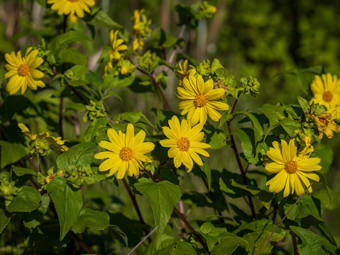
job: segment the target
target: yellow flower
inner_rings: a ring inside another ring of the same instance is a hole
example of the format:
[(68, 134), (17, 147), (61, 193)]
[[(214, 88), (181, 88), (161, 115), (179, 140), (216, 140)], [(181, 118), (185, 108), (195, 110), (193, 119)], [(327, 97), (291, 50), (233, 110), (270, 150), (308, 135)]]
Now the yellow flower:
[(310, 185), (309, 179), (319, 182), (319, 176), (311, 172), (321, 170), (320, 162), (320, 158), (316, 157), (310, 157), (311, 149), (307, 153), (303, 151), (298, 154), (294, 139), (291, 139), (288, 145), (286, 141), (281, 140), (281, 148), (277, 141), (273, 141), (273, 146), (268, 150), (267, 155), (273, 162), (265, 164), (265, 170), (271, 173), (276, 173), (276, 176), (269, 180), (266, 184), (271, 192), (278, 193), (284, 190), (283, 196), (286, 197), (290, 194), (294, 194), (301, 195), (304, 191), (306, 187), (309, 187), (308, 191), (312, 193), (312, 188), (308, 186)]
[(340, 105), (340, 80), (336, 77), (338, 76), (332, 76), (331, 74), (327, 73), (327, 75), (323, 74), (321, 77), (317, 75), (312, 82), (311, 87), (312, 93), (313, 91), (314, 96), (311, 101), (317, 104), (325, 106), (328, 110), (334, 109), (336, 106)]
[(20, 88), (23, 95), (28, 87), (35, 91), (39, 87), (45, 87), (45, 85), (40, 79), (45, 75), (40, 71), (36, 69), (43, 63), (43, 59), (37, 56), (39, 52), (36, 50), (32, 50), (32, 46), (26, 50), (26, 54), (23, 58), (20, 51), (16, 52), (18, 53), (12, 52), (9, 54), (5, 54), (5, 58), (8, 63), (5, 66), (8, 72), (5, 74), (5, 78), (9, 80), (6, 89), (10, 95), (15, 94)]
[(139, 169), (143, 168), (142, 162), (151, 162), (150, 158), (144, 155), (145, 154), (151, 152), (154, 148), (154, 144), (150, 142), (144, 142), (145, 137), (146, 133), (142, 130), (138, 132), (136, 136), (134, 134), (134, 127), (132, 124), (128, 124), (126, 134), (118, 130), (118, 134), (114, 129), (110, 128), (107, 131), (107, 135), (110, 141), (100, 141), (99, 146), (110, 151), (100, 152), (94, 155), (96, 159), (107, 159), (99, 165), (99, 171), (105, 171), (109, 170), (108, 177), (118, 172), (117, 179), (123, 179), (127, 171), (129, 176), (133, 175), (138, 176), (139, 174)]
[(212, 80), (210, 79), (204, 83), (202, 76), (198, 75), (196, 79), (193, 75), (190, 75), (188, 79), (186, 77), (183, 81), (183, 87), (177, 87), (178, 98), (184, 100), (179, 103), (179, 107), (182, 111), (181, 112), (182, 115), (188, 114), (187, 118), (191, 125), (194, 125), (199, 122), (204, 125), (207, 120), (207, 115), (214, 121), (218, 121), (222, 115), (216, 110), (220, 110), (224, 111), (229, 109), (228, 104), (221, 102), (217, 101), (225, 94), (225, 90), (221, 88), (214, 89), (214, 85)]
[(169, 147), (168, 154), (169, 158), (174, 158), (174, 164), (177, 169), (183, 163), (189, 173), (193, 167), (193, 160), (199, 165), (202, 167), (203, 163), (198, 153), (209, 158), (209, 154), (204, 149), (212, 147), (208, 144), (200, 142), (204, 138), (204, 134), (205, 133), (201, 132), (203, 126), (199, 124), (193, 127), (191, 127), (187, 120), (183, 119), (180, 124), (178, 117), (174, 116), (168, 121), (169, 127), (162, 127), (163, 132), (168, 139), (161, 140), (160, 143), (163, 147)]
[(110, 35), (110, 40), (112, 48), (112, 49), (109, 54), (110, 54), (110, 61), (114, 60), (112, 59), (117, 59), (118, 61), (121, 57), (121, 55), (120, 51), (124, 51), (128, 49), (128, 47), (124, 44), (122, 43), (125, 42), (121, 39), (118, 39), (118, 30), (116, 31), (111, 30)]
[(317, 116), (313, 115), (312, 114), (312, 119), (313, 119), (316, 125), (319, 132), (319, 139), (322, 139), (324, 133), (328, 138), (332, 138), (334, 132), (340, 132), (340, 126), (338, 126), (334, 120), (337, 118), (337, 111), (333, 110), (325, 113), (323, 113)]
[(36, 153), (43, 154), (48, 154), (50, 149), (59, 154), (64, 152), (68, 150), (68, 146), (64, 145), (65, 141), (60, 138), (62, 137), (54, 137), (49, 134), (49, 132), (42, 132), (38, 134), (35, 134), (30, 131), (27, 127), (27, 126), (22, 123), (18, 123), (18, 126), (24, 134), (28, 137), (33, 148), (31, 152), (32, 154), (36, 152)]
[(134, 10), (133, 21), (133, 31), (136, 37), (136, 38), (133, 43), (133, 50), (137, 50), (138, 49), (142, 50), (144, 46), (144, 39), (145, 41), (147, 35), (151, 32), (150, 25), (151, 21), (147, 19), (147, 17), (143, 14), (145, 10), (141, 9), (143, 10)]
[(175, 71), (175, 73), (179, 81), (179, 86), (182, 86), (183, 84), (183, 79), (186, 78), (188, 79), (190, 75), (194, 75), (196, 73), (196, 69), (193, 67), (189, 69), (188, 66), (188, 60), (186, 60), (182, 63), (183, 62), (179, 62), (176, 66)]
[(52, 4), (51, 9), (58, 12), (58, 15), (70, 15), (70, 18), (73, 23), (77, 22), (77, 17), (82, 18), (84, 17), (84, 12), (90, 13), (91, 12), (89, 8), (95, 5), (95, 1), (93, 0), (47, 0), (48, 4)]

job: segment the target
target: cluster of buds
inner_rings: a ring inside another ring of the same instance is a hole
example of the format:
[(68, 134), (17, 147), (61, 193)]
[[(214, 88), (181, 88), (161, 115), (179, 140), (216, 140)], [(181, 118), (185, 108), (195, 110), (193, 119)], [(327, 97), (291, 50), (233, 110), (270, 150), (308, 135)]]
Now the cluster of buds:
[(252, 77), (244, 77), (240, 79), (240, 82), (244, 90), (245, 95), (246, 94), (255, 95), (259, 93), (260, 84), (256, 78)]
[(0, 196), (4, 198), (5, 200), (5, 204), (7, 207), (17, 193), (19, 192), (19, 188), (15, 186), (15, 182), (14, 181), (10, 181), (6, 179), (0, 179)]
[(68, 148), (64, 143), (66, 142), (60, 137), (56, 137), (52, 136), (49, 132), (41, 132), (37, 134), (33, 133), (29, 130), (27, 126), (22, 123), (19, 123), (18, 126), (28, 139), (31, 147), (31, 149), (30, 153), (33, 154), (38, 154), (42, 156), (44, 156), (48, 155), (52, 151), (59, 154), (64, 152), (68, 150)]
[(44, 182), (47, 184), (51, 182), (56, 176), (63, 177), (65, 176), (65, 172), (62, 170), (58, 170), (57, 174), (56, 172), (55, 174), (52, 168), (48, 170), (48, 175), (44, 178)]
[(97, 104), (97, 103), (91, 100), (90, 103), (86, 107), (87, 112), (84, 114), (83, 119), (84, 122), (87, 122), (88, 120), (92, 121), (96, 119), (104, 116), (103, 106), (101, 104)]
[(155, 52), (151, 53), (152, 52), (148, 51), (143, 55), (138, 57), (138, 64), (142, 69), (151, 73), (159, 66), (160, 59)]

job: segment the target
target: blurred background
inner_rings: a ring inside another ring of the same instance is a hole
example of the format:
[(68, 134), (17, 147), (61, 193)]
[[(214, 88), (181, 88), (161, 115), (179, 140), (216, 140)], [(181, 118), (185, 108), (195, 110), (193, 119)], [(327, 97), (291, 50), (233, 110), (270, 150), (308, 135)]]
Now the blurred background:
[[(254, 109), (264, 103), (295, 103), (298, 95), (310, 98), (309, 92), (304, 84), (309, 84), (313, 76), (306, 77), (301, 75), (301, 70), (316, 69), (339, 75), (340, 59), (340, 1), (326, 0), (311, 0), (307, 1), (297, 0), (214, 0), (210, 3), (217, 7), (217, 11), (212, 19), (201, 21), (196, 30), (190, 31), (186, 30), (184, 36), (185, 44), (182, 52), (199, 61), (206, 59), (219, 58), (221, 62), (238, 81), (243, 76), (255, 76), (262, 85), (260, 94), (257, 98), (245, 97), (241, 99), (238, 108), (248, 110)], [(53, 19), (45, 19), (46, 10), (33, 0), (0, 0), (0, 64), (3, 71), (4, 53), (40, 43), (42, 37), (53, 37), (56, 33), (53, 27)], [(174, 10), (176, 3), (192, 3), (197, 1), (163, 0), (96, 0), (96, 5), (102, 7), (113, 20), (132, 31), (132, 23), (131, 18), (134, 9), (145, 9), (147, 16), (151, 18), (153, 27), (161, 26), (165, 31), (177, 36), (181, 28), (177, 26), (178, 19), (177, 14)], [(147, 116), (153, 106), (159, 105), (158, 97), (153, 102), (152, 95), (134, 95), (131, 91), (121, 89), (119, 93), (123, 99), (128, 99), (134, 96), (138, 100), (124, 100), (124, 105), (114, 101), (109, 103), (111, 114), (127, 111), (142, 110)], [(340, 160), (337, 156), (340, 152), (340, 141), (338, 133), (332, 140), (324, 140), (334, 148), (334, 159), (326, 180), (336, 193), (340, 193)], [(108, 45), (109, 29), (101, 29), (96, 32), (94, 49), (89, 56), (89, 68), (95, 70), (97, 66), (97, 61), (104, 47)], [(331, 211), (327, 211), (324, 216), (332, 233), (340, 239), (340, 209)], [(174, 110), (177, 107), (174, 90), (177, 81), (175, 77), (169, 77), (167, 93)], [(231, 164), (227, 156), (220, 160), (218, 156), (210, 160), (211, 166), (218, 167), (222, 164)], [(150, 103), (144, 103), (147, 98)], [(234, 161), (232, 154), (230, 161)]]

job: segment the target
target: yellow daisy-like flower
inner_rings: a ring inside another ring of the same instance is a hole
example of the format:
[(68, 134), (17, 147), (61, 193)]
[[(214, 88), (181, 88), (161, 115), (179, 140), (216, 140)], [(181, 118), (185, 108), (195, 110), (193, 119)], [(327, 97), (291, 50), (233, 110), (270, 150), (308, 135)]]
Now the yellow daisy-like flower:
[(316, 125), (319, 132), (319, 139), (322, 139), (323, 137), (324, 134), (325, 136), (326, 134), (327, 138), (332, 138), (334, 132), (340, 132), (340, 126), (334, 121), (337, 117), (337, 111), (333, 110), (325, 113), (323, 113), (317, 116), (313, 115), (312, 114), (312, 119), (313, 119)]
[(221, 88), (214, 89), (214, 85), (211, 79), (205, 82), (200, 74), (196, 78), (191, 74), (188, 79), (184, 77), (183, 83), (183, 87), (177, 87), (178, 98), (184, 101), (179, 102), (179, 107), (182, 111), (181, 112), (182, 115), (188, 114), (187, 118), (191, 125), (194, 125), (199, 122), (204, 125), (207, 120), (208, 115), (213, 121), (217, 121), (221, 118), (221, 114), (217, 110), (225, 111), (229, 109), (228, 104), (218, 101), (225, 94), (225, 90)]
[(311, 89), (314, 95), (314, 96), (311, 101), (317, 104), (325, 106), (328, 110), (334, 109), (336, 106), (340, 105), (340, 79), (338, 79), (337, 76), (333, 76), (329, 73), (325, 74), (327, 75), (323, 74), (320, 78), (320, 76), (316, 75), (311, 85)]
[(114, 59), (118, 60), (121, 58), (121, 54), (120, 51), (124, 51), (128, 49), (128, 47), (124, 44), (122, 43), (125, 42), (121, 39), (118, 39), (118, 30), (116, 31), (111, 30), (110, 35), (110, 40), (112, 48), (112, 49), (109, 54), (110, 54), (110, 61)]
[(45, 75), (40, 71), (36, 69), (43, 63), (43, 59), (37, 56), (39, 52), (38, 50), (32, 50), (32, 46), (26, 50), (25, 56), (22, 57), (20, 50), (16, 53), (12, 52), (9, 54), (5, 54), (5, 58), (8, 63), (5, 66), (8, 72), (5, 74), (5, 78), (9, 80), (6, 89), (10, 95), (15, 94), (20, 88), (23, 95), (28, 87), (33, 90), (37, 90), (37, 87), (45, 87), (45, 85), (40, 79)]
[(118, 172), (117, 179), (123, 179), (127, 171), (129, 176), (133, 175), (138, 176), (139, 174), (139, 169), (143, 168), (143, 162), (151, 162), (150, 158), (144, 155), (145, 154), (151, 152), (154, 148), (154, 144), (150, 142), (144, 142), (146, 134), (143, 130), (139, 131), (135, 137), (134, 133), (134, 127), (132, 124), (128, 124), (126, 134), (120, 131), (116, 132), (114, 129), (110, 128), (107, 131), (107, 135), (110, 141), (100, 141), (99, 146), (110, 151), (100, 152), (93, 156), (97, 159), (107, 159), (99, 165), (99, 171), (105, 171), (110, 170), (107, 176), (111, 176)]
[(142, 50), (144, 46), (144, 41), (147, 35), (151, 32), (150, 25), (151, 21), (147, 19), (148, 18), (144, 15), (144, 11), (143, 9), (141, 10), (134, 10), (133, 21), (133, 31), (136, 37), (136, 38), (133, 43), (133, 50), (137, 50), (138, 49)]
[(188, 60), (183, 61), (185, 62), (180, 62), (176, 65), (175, 72), (176, 75), (179, 81), (179, 86), (182, 86), (183, 84), (183, 79), (186, 78), (188, 79), (190, 75), (194, 75), (196, 73), (196, 69), (192, 67), (189, 70), (188, 61)]
[(95, 0), (48, 0), (47, 2), (48, 4), (52, 4), (51, 9), (58, 12), (58, 15), (70, 15), (69, 17), (73, 23), (77, 22), (77, 17), (82, 18), (84, 17), (85, 12), (89, 13), (91, 12), (89, 7), (93, 7), (95, 4)]
[(193, 167), (193, 161), (195, 161), (198, 165), (202, 166), (203, 162), (198, 154), (209, 157), (209, 153), (203, 150), (212, 147), (208, 144), (200, 142), (204, 138), (204, 134), (205, 133), (201, 132), (203, 126), (199, 124), (193, 127), (191, 127), (187, 120), (183, 119), (180, 124), (178, 117), (174, 116), (168, 121), (169, 127), (162, 127), (163, 132), (168, 139), (161, 140), (160, 143), (163, 147), (169, 147), (168, 154), (169, 158), (174, 158), (174, 164), (177, 169), (183, 163), (189, 173)]
[(276, 173), (276, 176), (269, 180), (266, 184), (271, 192), (278, 193), (284, 190), (283, 196), (286, 197), (290, 194), (294, 194), (301, 195), (304, 191), (306, 187), (309, 187), (308, 191), (312, 192), (310, 185), (309, 179), (319, 182), (319, 176), (313, 172), (321, 169), (320, 162), (320, 158), (316, 157), (309, 157), (313, 150), (310, 146), (308, 150), (304, 150), (298, 154), (294, 139), (291, 139), (288, 145), (286, 141), (281, 140), (281, 147), (277, 141), (273, 141), (273, 146), (268, 150), (267, 155), (273, 162), (265, 164), (265, 170), (271, 173)]

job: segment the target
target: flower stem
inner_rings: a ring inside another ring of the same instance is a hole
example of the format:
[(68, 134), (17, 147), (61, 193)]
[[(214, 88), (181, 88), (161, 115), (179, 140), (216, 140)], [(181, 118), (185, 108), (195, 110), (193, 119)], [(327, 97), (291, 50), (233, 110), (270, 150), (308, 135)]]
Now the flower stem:
[[(134, 194), (133, 193), (129, 185), (126, 181), (125, 179), (122, 179), (124, 185), (131, 199), (137, 214), (139, 219), (140, 223), (145, 226), (146, 225), (142, 215), (139, 207)], [(143, 229), (146, 235), (150, 234), (149, 233), (148, 229), (144, 227)], [(151, 241), (151, 239), (148, 240)]]
[(137, 70), (138, 70), (149, 77), (151, 80), (153, 84), (154, 84), (158, 91), (161, 96), (163, 104), (163, 109), (166, 110), (171, 111), (171, 107), (165, 95), (160, 86), (156, 80), (153, 74), (150, 73), (137, 66)]
[(290, 231), (290, 234), (292, 238), (293, 247), (294, 251), (294, 255), (298, 255), (299, 254), (297, 244), (297, 239), (295, 233), (292, 231)]

